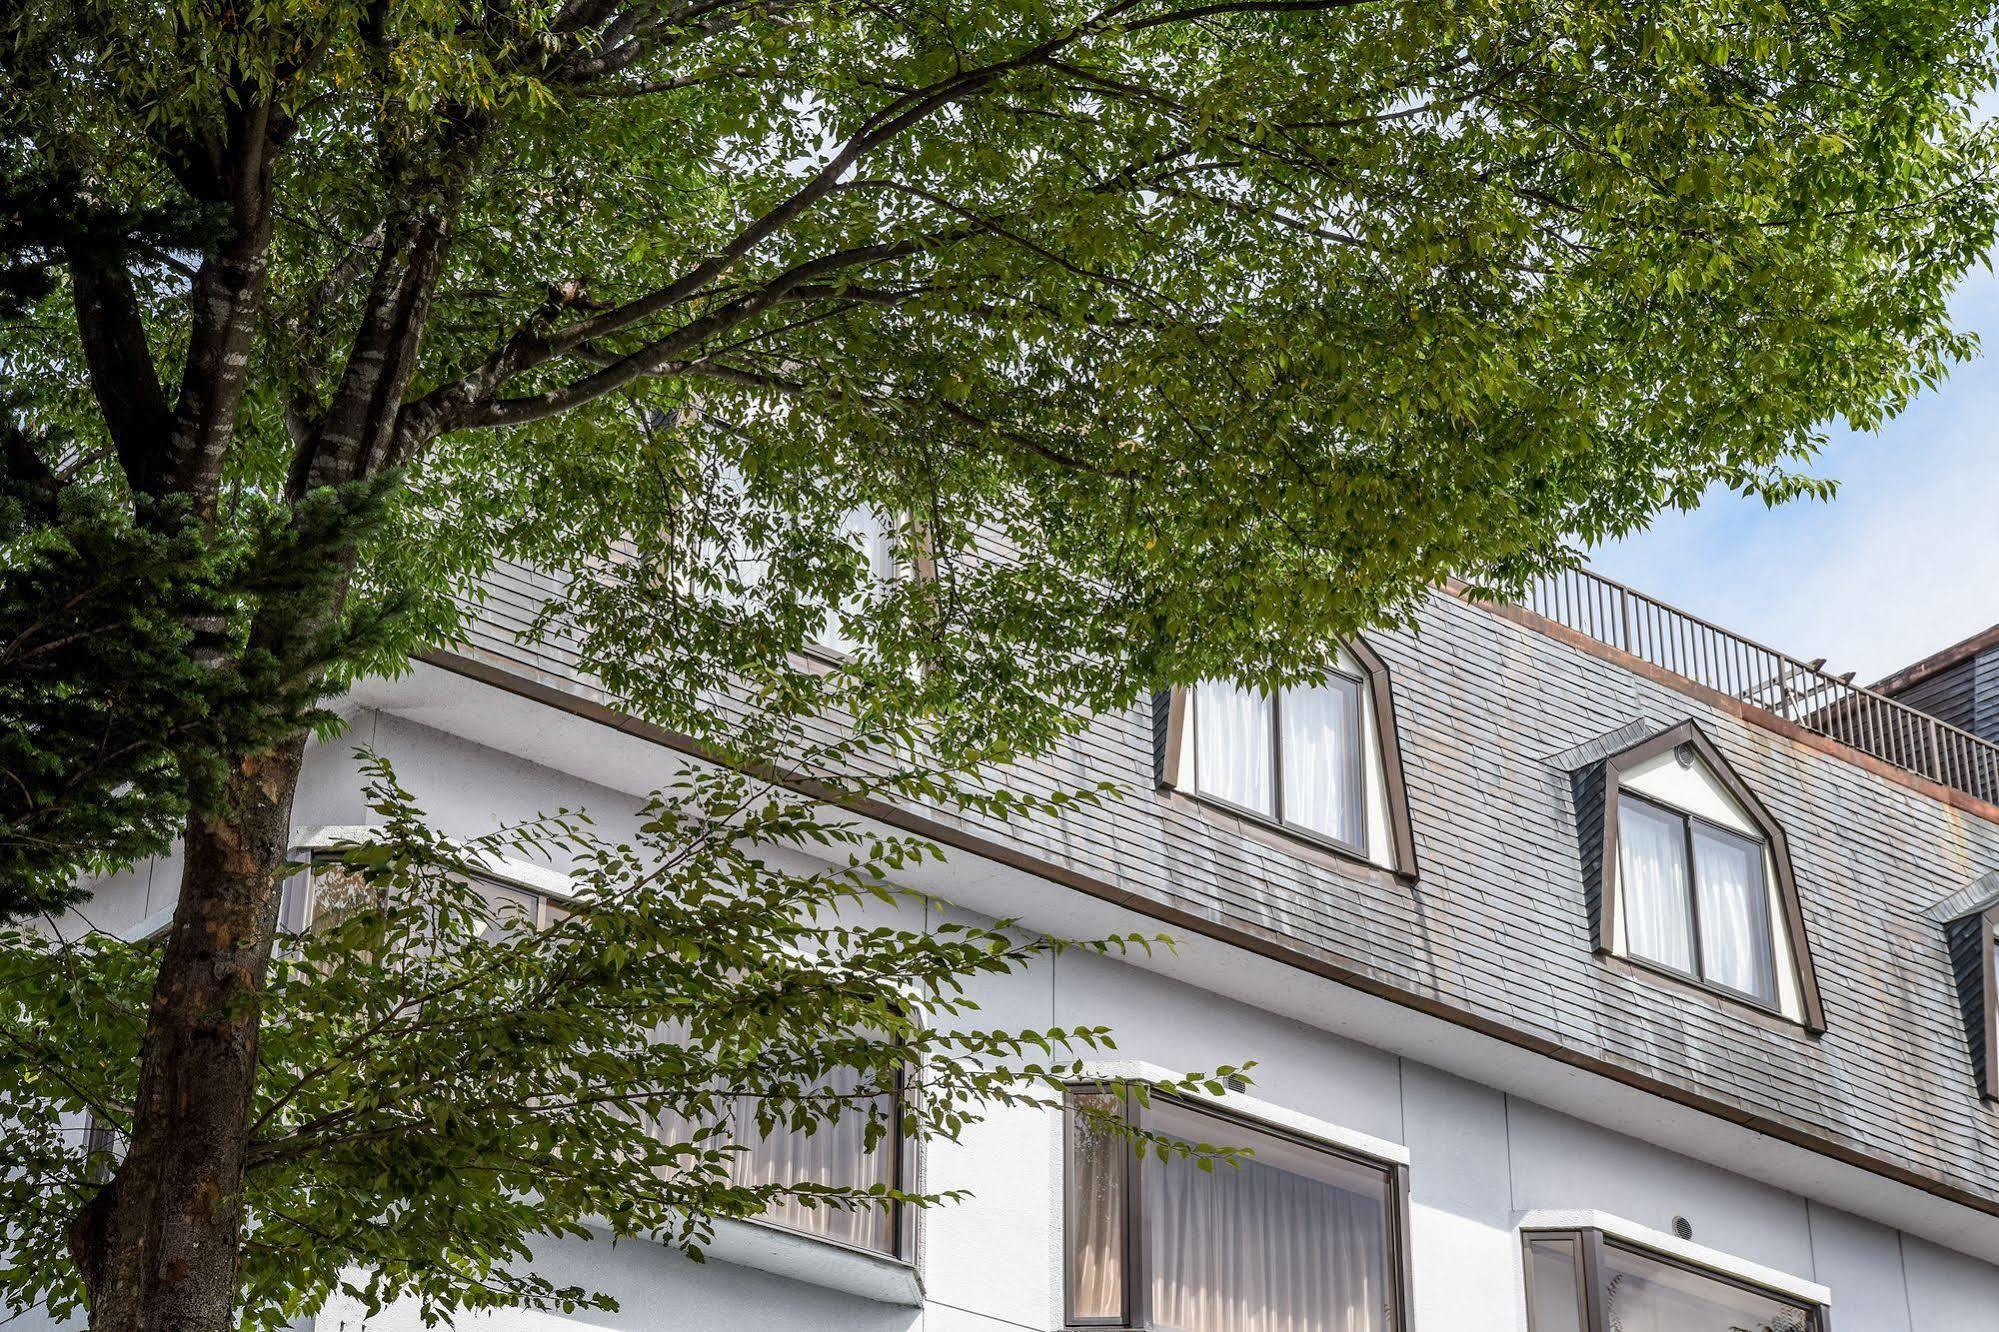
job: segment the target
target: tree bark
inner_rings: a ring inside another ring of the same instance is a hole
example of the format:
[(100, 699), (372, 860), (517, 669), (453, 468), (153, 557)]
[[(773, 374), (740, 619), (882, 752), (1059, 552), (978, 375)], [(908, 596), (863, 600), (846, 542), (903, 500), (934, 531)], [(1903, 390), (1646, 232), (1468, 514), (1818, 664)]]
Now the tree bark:
[(180, 896), (152, 998), (129, 1149), (110, 1181), (80, 1213), (70, 1235), (72, 1252), (84, 1277), (93, 1332), (229, 1332), (233, 1316), (249, 1127), (256, 1079), (262, 993), (276, 932), (282, 867), (288, 848), (292, 802), (306, 741), (302, 734), (273, 750), (244, 759), (230, 784), (224, 813), (188, 822)]

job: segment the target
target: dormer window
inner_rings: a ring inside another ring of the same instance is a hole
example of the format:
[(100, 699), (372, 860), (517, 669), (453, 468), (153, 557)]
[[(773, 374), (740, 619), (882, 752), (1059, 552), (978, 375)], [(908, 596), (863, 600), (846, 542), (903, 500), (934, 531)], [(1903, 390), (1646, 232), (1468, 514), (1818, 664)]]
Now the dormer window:
[(1331, 670), (1318, 681), (1269, 694), (1218, 681), (1204, 682), (1192, 691), (1191, 739), (1195, 791), (1204, 796), (1329, 840), (1364, 856), (1367, 849), (1366, 813), (1368, 804), (1362, 765), (1360, 680)]
[(893, 525), (871, 507), (863, 506), (849, 511), (841, 520), (839, 533), (861, 556), (864, 576), (860, 585), (827, 614), (824, 627), (809, 646), (817, 652), (842, 657), (855, 655), (863, 646), (852, 625), (869, 610), (870, 603), (892, 586), (902, 574), (894, 550)]
[(1774, 1008), (1778, 1001), (1770, 900), (1765, 884), (1766, 844), (1691, 813), (1645, 799), (1627, 790), (1621, 801), (1618, 874), (1622, 891), (1627, 949), (1631, 957), (1687, 975)]
[(1598, 951), (1788, 1018), (1816, 1031), (1823, 1023), (1783, 830), (1696, 724), (1688, 722), (1642, 740), (1577, 773), (1577, 788), (1596, 919)]
[(1415, 860), (1386, 666), (1370, 647), (1357, 639), (1342, 647), (1317, 677), (1273, 693), (1215, 679), (1161, 698), (1161, 783), (1254, 829), (1261, 825), (1413, 879)]

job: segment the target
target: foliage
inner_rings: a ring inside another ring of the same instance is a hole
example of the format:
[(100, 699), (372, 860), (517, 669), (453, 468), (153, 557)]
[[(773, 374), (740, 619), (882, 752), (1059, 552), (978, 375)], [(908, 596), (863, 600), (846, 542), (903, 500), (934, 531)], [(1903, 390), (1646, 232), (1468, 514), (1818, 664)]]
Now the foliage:
[[(1294, 670), (1450, 574), (1501, 588), (1718, 484), (1780, 500), (1825, 487), (1795, 470), (1830, 416), (1873, 425), (1970, 348), (1945, 322), (1944, 296), (1993, 235), (1992, 144), (1968, 112), (1992, 67), (1983, 5), (1842, 0), (1800, 8), (1743, 0), (1648, 8), (1506, 0), (1293, 4), (812, 2), (265, 4), (244, 22), (187, 6), (26, 0), (4, 30), (8, 150), (24, 177), (65, 183), (79, 222), (24, 231), (16, 249), (61, 267), (60, 234), (100, 238), (77, 252), (128, 271), (147, 342), (168, 367), (192, 335), (189, 261), (219, 252), (226, 220), (199, 234), (246, 105), (271, 118), (269, 273), (255, 309), (256, 349), (225, 483), (271, 489), (312, 469), (372, 337), (372, 307), (420, 269), (432, 225), (445, 255), (409, 319), (421, 333), (376, 458), (408, 458), (418, 503), (361, 580), (422, 593), (421, 643), (453, 627), (452, 593), (496, 557), (572, 572), (631, 542), (609, 578), (576, 584), (553, 611), (593, 667), (660, 725), (715, 731), (703, 685), (729, 675), (792, 711), (844, 691), (856, 706), (955, 720), (982, 749), (1046, 742), (1049, 698), (1096, 707), (1207, 669)], [(890, 664), (865, 682), (795, 671), (792, 654), (866, 578), (835, 530), (861, 504), (914, 519), (903, 554), (937, 580), (894, 590), (863, 636)], [(59, 282), (0, 346), (42, 416), (103, 437), (69, 284)]]
[(325, 556), (380, 523), (379, 485), (325, 492), (300, 516), (264, 511), (219, 529), (154, 515), (140, 522), (128, 506), (82, 486), (48, 492), (25, 485), (0, 490), (0, 729), (0, 919), (61, 909), (83, 897), (79, 877), (166, 851), (189, 811), (212, 809), (225, 784), (226, 757), (300, 728), (333, 720), (316, 706), (332, 686), (309, 667), (364, 657), (384, 625), (353, 617), (304, 642), (247, 644), (251, 608), (319, 601), (338, 570)]
[[(994, 1105), (1048, 1106), (1112, 1039), (1101, 1027), (1004, 1030), (981, 1025), (973, 983), (1022, 971), (1069, 947), (1107, 954), (1162, 943), (1142, 935), (1068, 944), (994, 925), (924, 922), (930, 903), (896, 885), (940, 852), (919, 840), (880, 835), (739, 774), (698, 771), (653, 798), (632, 834), (613, 839), (570, 812), (461, 843), (439, 837), (382, 760), (365, 761), (379, 836), (313, 868), (319, 919), (285, 938), (267, 992), (242, 1279), (242, 1325), (271, 1330), (315, 1311), (337, 1290), (375, 1310), (391, 1298), (414, 1298), (428, 1322), (462, 1308), (604, 1306), (606, 1296), (553, 1285), (528, 1264), (532, 1242), (599, 1226), (618, 1236), (650, 1236), (698, 1254), (722, 1218), (756, 1217), (781, 1201), (843, 1209), (933, 1205), (947, 1194), (805, 1183), (743, 1184), (730, 1173), (743, 1136), (725, 1127), (733, 1103), (748, 1099), (758, 1128), (820, 1132), (841, 1116), (865, 1117), (870, 1142), (893, 1131), (950, 1140)], [(13, 932), (0, 948), (0, 1207), (16, 1244), (0, 1276), (0, 1305), (73, 1310), (81, 1294), (61, 1255), (75, 1200), (105, 1161), (74, 1128), (81, 1113), (123, 1130), (157, 943)], [(482, 898), (471, 885), (506, 856), (561, 861), (575, 886), (572, 914), (537, 931)], [(1230, 1067), (1176, 1085), (1217, 1094)], [(1192, 1154), (1189, 1144), (1154, 1136), (1153, 1148)]]
[[(113, 1249), (91, 1312), (106, 1330), (227, 1328), (236, 1179), (226, 1160), (192, 1198), (182, 1143), (239, 1143), (241, 1106), (258, 1104), (243, 1290), (258, 1320), (304, 1305), (353, 1256), (444, 1312), (485, 1301), (531, 1220), (561, 1229), (610, 1196), (604, 1175), (566, 1182), (571, 1120), (656, 1161), (608, 1109), (526, 1105), (593, 1049), (672, 1076), (667, 1050), (568, 1003), (504, 1014), (497, 1000), (569, 965), (650, 1020), (751, 1002), (750, 1051), (719, 1040), (677, 1074), (675, 1095), (857, 1011), (805, 986), (795, 1020), (724, 985), (708, 939), (669, 949), (603, 885), (604, 907), (542, 937), (392, 954), (442, 1027), (411, 1016), (356, 944), (407, 945), (433, 916), (413, 904), (295, 941), (274, 968), (264, 1077), (238, 1087), (257, 1040), (268, 900), (302, 741), (215, 721), (224, 698), (308, 708), (354, 675), (451, 645), (482, 598), (649, 721), (757, 770), (897, 799), (1029, 813), (1052, 792), (1009, 795), (992, 768), (1162, 684), (1227, 673), (1273, 681), (1320, 665), (1333, 638), (1400, 615), (1449, 575), (1502, 591), (1719, 484), (1777, 501), (1826, 488), (1801, 470), (1831, 417), (1873, 426), (1972, 349), (1945, 317), (1947, 291), (1994, 238), (1994, 140), (1970, 110), (1993, 74), (1991, 8), (1974, 0), (1700, 0), (1666, 7), (1507, 0), (267, 0), (251, 6), (18, 0), (0, 9), (0, 428), (9, 493), (75, 520), (6, 553), (28, 611), (101, 564), (138, 611), (129, 648), (56, 658), (6, 703), (32, 723), (4, 772), (87, 807), (64, 812), (31, 795), (85, 864), (141, 853), (187, 805), (189, 860), (153, 1006), (145, 948), (9, 936), (7, 1105), (25, 1118), (15, 1223), (32, 1231), (12, 1291), (76, 1293), (55, 1243), (64, 1193)], [(147, 717), (100, 673), (122, 659), (167, 713), (128, 793), (45, 717)], [(867, 933), (806, 935), (861, 967), (861, 1016), (887, 1021), (887, 972), (969, 966), (983, 936), (900, 943)], [(145, 1107), (110, 1189), (91, 1186), (37, 1098)], [(546, 1200), (470, 1183), (458, 1153), (495, 1151), (506, 1129), (551, 1172)], [(906, 579), (874, 580), (841, 525), (863, 508), (887, 519)], [(410, 853), (360, 866), (400, 893), (446, 889)], [(211, 681), (188, 677), (207, 645), (184, 597), (222, 610)], [(858, 649), (830, 667), (805, 657), (835, 614)], [(208, 1263), (162, 1267), (140, 1250), (168, 1229)], [(667, 1215), (644, 1191), (620, 1194), (636, 1227)], [(381, 1131), (315, 1136), (307, 1110)], [(373, 1035), (323, 994), (385, 1017)], [(482, 1065), (466, 1030), (507, 1052)], [(331, 520), (379, 500), (375, 524)]]

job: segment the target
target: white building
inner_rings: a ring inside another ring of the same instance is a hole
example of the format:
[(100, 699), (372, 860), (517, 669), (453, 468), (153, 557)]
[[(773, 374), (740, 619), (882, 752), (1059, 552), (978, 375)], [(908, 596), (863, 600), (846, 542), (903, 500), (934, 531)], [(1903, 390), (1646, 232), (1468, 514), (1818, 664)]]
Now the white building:
[[(1538, 614), (1437, 593), (1417, 635), (1383, 633), (1331, 663), (1326, 685), (1269, 703), (1215, 688), (1103, 720), (1055, 761), (1063, 773), (1124, 782), (1129, 799), (1010, 832), (915, 809), (896, 821), (950, 847), (950, 862), (919, 885), (964, 907), (1070, 936), (1165, 929), (1180, 951), (1118, 961), (1069, 954), (982, 995), (993, 1024), (1113, 1026), (1123, 1075), (1257, 1060), (1255, 1085), (1212, 1104), (1160, 1106), (1155, 1127), (1258, 1148), (1257, 1165), (1203, 1176), (1095, 1150), (1051, 1111), (998, 1111), (958, 1145), (927, 1146), (916, 1164), (926, 1188), (971, 1190), (971, 1200), (832, 1238), (769, 1223), (727, 1225), (705, 1266), (646, 1243), (550, 1243), (537, 1259), (552, 1276), (614, 1294), (617, 1314), (480, 1316), (506, 1332), (715, 1328), (979, 1332), (1109, 1325), (1223, 1332), (1793, 1332), (1992, 1332), (1999, 1327), (1999, 1107), (1985, 1099), (1993, 884), (1999, 884), (1999, 748), (1934, 730), (1912, 750), (1909, 714), (1757, 656), (1754, 646), (1633, 600), (1608, 618), (1556, 596)], [(563, 804), (613, 824), (684, 757), (553, 657), (529, 653), (495, 610), (472, 644), (351, 696), (351, 738), (311, 755), (294, 814), (299, 833), (366, 822), (349, 745), (375, 746), (445, 830), (469, 835)], [(99, 925), (141, 931), (164, 919), (175, 878), (170, 864), (121, 876), (92, 907)], [(355, 1332), (358, 1313), (333, 1306), (318, 1325)], [(393, 1309), (366, 1325), (387, 1332), (418, 1325)], [(517, 887), (560, 894), (560, 878), (528, 873)]]

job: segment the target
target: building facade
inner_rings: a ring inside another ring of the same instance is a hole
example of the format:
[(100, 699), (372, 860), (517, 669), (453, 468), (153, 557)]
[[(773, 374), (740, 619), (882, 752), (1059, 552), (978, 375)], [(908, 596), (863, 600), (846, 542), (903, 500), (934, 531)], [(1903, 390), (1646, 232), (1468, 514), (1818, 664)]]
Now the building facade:
[[(725, 1226), (705, 1265), (648, 1244), (552, 1241), (536, 1258), (550, 1276), (614, 1294), (619, 1313), (481, 1315), (506, 1330), (740, 1328), (949, 1332), (1147, 1326), (1209, 1332), (1983, 1332), (1999, 1329), (1999, 1104), (1990, 1099), (1999, 810), (1979, 784), (1986, 751), (1869, 740), (1851, 698), (1698, 621), (1647, 630), (1650, 603), (1596, 580), (1574, 580), (1587, 597), (1494, 608), (1439, 589), (1416, 626), (1349, 643), (1318, 683), (1267, 699), (1215, 682), (1100, 719), (1023, 782), (1120, 784), (1124, 798), (1012, 827), (919, 807), (883, 817), (948, 849), (912, 883), (965, 911), (1072, 937), (1131, 931), (1172, 933), (1178, 950), (1118, 960), (1067, 954), (984, 989), (984, 1021), (1017, 1026), (1108, 1024), (1120, 1047), (1097, 1076), (1142, 1079), (1255, 1060), (1254, 1081), (1207, 1100), (1118, 1107), (1087, 1081), (1072, 1096), (1179, 1136), (1252, 1148), (1253, 1165), (1209, 1173), (1130, 1161), (1074, 1114), (1000, 1109), (958, 1142), (911, 1153), (925, 1188), (968, 1190), (966, 1202), (841, 1229), (804, 1216)], [(555, 649), (518, 636), (538, 594), (528, 575), (500, 575), (470, 642), (348, 697), (350, 738), (311, 755), (294, 812), (300, 846), (367, 820), (348, 744), (377, 748), (445, 831), (469, 835), (561, 805), (613, 827), (688, 756), (626, 715)], [(98, 926), (144, 932), (166, 919), (175, 867), (165, 862), (118, 877), (92, 905)], [(315, 1320), (327, 1332), (417, 1325), (396, 1309), (369, 1319), (336, 1304)], [(529, 903), (561, 898), (559, 864), (495, 885)], [(827, 1178), (870, 1178), (859, 1148)]]

